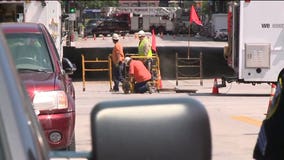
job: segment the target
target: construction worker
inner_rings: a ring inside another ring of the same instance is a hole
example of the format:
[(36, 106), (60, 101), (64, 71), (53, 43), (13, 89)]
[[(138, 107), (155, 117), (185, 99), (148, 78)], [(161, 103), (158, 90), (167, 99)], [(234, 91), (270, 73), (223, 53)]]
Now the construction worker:
[(118, 92), (119, 90), (119, 82), (122, 82), (124, 79), (122, 74), (124, 67), (123, 63), (124, 59), (124, 55), (123, 48), (122, 44), (119, 41), (119, 35), (115, 33), (112, 36), (112, 40), (114, 44), (114, 46), (112, 52), (111, 59), (112, 57), (113, 70), (114, 84), (113, 91)]
[(142, 30), (141, 29), (138, 33), (139, 40), (138, 51), (138, 55), (141, 56), (145, 56), (150, 57), (143, 60), (143, 61), (145, 65), (146, 67), (147, 65), (148, 70), (151, 71), (152, 60), (151, 56), (152, 58), (152, 51), (151, 44), (146, 36), (144, 31)]
[(127, 67), (129, 67), (128, 75), (129, 75), (130, 82), (134, 83), (134, 92), (137, 93), (144, 93), (148, 91), (149, 91), (150, 95), (153, 92), (152, 89), (150, 81), (151, 81), (151, 75), (149, 71), (142, 62), (143, 61), (131, 59), (130, 57), (125, 57), (125, 58), (124, 62)]
[(284, 159), (284, 124), (283, 126), (284, 118), (284, 74), (281, 75), (279, 79), (277, 85), (272, 101), (269, 106), (269, 110), (268, 110), (266, 118), (263, 121), (260, 129), (255, 147), (253, 153), (253, 157), (257, 160), (276, 160)]

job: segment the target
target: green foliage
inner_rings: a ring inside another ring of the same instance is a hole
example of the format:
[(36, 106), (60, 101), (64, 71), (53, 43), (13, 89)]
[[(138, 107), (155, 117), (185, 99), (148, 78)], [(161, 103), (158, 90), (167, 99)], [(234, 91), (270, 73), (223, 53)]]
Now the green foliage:
[(118, 6), (118, 0), (84, 0), (86, 1), (82, 0), (79, 0), (80, 3), (86, 8), (95, 8), (110, 7), (114, 7)]

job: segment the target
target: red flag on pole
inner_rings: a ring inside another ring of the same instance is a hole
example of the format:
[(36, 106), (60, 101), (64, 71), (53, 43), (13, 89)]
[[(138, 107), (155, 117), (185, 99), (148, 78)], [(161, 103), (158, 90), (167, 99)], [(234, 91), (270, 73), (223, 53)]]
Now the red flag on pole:
[(154, 29), (152, 29), (152, 51), (156, 53), (157, 49), (156, 51), (156, 38)]
[(199, 18), (197, 14), (193, 5), (192, 5), (191, 9), (190, 13), (191, 11), (190, 16), (190, 23), (194, 22), (198, 25), (201, 25), (202, 27), (202, 23)]

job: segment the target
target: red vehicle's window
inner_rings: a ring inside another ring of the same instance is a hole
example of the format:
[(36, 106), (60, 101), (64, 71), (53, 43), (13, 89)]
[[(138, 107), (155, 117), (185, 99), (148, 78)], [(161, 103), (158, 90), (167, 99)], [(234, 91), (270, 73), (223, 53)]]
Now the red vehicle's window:
[(49, 72), (53, 72), (53, 68), (48, 49), (44, 40), (44, 38), (41, 34), (27, 33), (16, 33), (14, 34), (7, 34), (5, 35), (12, 54), (16, 65), (16, 68), (21, 71), (21, 70), (40, 71)]

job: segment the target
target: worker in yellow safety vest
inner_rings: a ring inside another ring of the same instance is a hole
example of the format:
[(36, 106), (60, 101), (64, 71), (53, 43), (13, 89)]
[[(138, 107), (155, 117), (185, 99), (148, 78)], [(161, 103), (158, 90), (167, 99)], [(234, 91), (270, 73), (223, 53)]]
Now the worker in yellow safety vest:
[(148, 70), (151, 72), (152, 59), (151, 56), (152, 58), (152, 53), (151, 44), (149, 40), (146, 36), (144, 31), (142, 30), (138, 32), (139, 41), (138, 50), (138, 55), (141, 56), (147, 56), (147, 58), (143, 60), (144, 63)]

